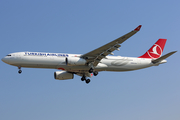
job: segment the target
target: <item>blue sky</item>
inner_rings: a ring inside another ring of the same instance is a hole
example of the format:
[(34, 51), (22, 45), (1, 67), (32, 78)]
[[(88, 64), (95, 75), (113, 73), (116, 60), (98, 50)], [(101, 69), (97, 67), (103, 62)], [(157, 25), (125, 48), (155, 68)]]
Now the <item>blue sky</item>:
[[(51, 0), (33, 0), (29, 1), (19, 0), (0, 0), (0, 37), (1, 45), (0, 43), (1, 58), (11, 52), (29, 51), (71, 53), (77, 53), (84, 54), (105, 44), (123, 35), (137, 27), (138, 25), (142, 25), (141, 31), (122, 44), (120, 51), (115, 51), (115, 55), (138, 57), (143, 54), (160, 38), (166, 38), (167, 42), (163, 54), (176, 50), (179, 51), (180, 38), (179, 34), (180, 22), (179, 10), (180, 2), (176, 0), (154, 0), (148, 1), (138, 0), (134, 1), (130, 0), (123, 1), (115, 0), (93, 0), (89, 1), (81, 0), (69, 0), (63, 1)], [(102, 72), (96, 77), (91, 78), (91, 83), (88, 85), (81, 81), (79, 76), (75, 76), (74, 80), (61, 81), (55, 80), (53, 74), (57, 70), (43, 69), (23, 68), (23, 73), (19, 76), (17, 67), (11, 66), (6, 64), (1, 61), (0, 66), (1, 79), (0, 80), (0, 120), (10, 120), (14, 119), (23, 120), (37, 120), (41, 119), (46, 120), (52, 119), (73, 120), (120, 120), (157, 120), (161, 119), (166, 120), (180, 120), (180, 112), (180, 69), (178, 60), (180, 59), (179, 52), (167, 59), (168, 62), (157, 67), (153, 67), (135, 71), (127, 72)]]

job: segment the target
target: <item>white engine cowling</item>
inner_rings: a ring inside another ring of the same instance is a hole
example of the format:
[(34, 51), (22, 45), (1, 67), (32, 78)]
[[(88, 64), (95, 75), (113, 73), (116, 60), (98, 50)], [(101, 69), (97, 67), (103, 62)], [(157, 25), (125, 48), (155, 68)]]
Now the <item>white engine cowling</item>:
[(86, 64), (86, 60), (78, 57), (70, 57), (66, 58), (66, 65), (71, 66), (85, 65)]
[(66, 72), (67, 71), (58, 71), (54, 72), (54, 78), (58, 80), (62, 80), (73, 79), (74, 78), (74, 74)]

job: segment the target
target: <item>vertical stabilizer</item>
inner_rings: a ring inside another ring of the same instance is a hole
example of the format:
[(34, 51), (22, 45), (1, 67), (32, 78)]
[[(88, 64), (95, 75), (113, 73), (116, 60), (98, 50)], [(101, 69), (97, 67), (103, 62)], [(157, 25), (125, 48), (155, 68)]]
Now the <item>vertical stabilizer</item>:
[(140, 58), (147, 58), (152, 59), (161, 57), (165, 44), (167, 40), (168, 39), (159, 39), (145, 54), (139, 57)]

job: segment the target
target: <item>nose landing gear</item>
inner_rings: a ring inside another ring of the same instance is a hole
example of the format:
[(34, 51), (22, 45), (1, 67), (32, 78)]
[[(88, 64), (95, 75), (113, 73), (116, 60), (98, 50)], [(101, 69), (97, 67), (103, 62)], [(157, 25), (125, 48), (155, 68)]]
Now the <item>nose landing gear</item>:
[(21, 74), (22, 72), (20, 65), (18, 68), (19, 69), (18, 73)]

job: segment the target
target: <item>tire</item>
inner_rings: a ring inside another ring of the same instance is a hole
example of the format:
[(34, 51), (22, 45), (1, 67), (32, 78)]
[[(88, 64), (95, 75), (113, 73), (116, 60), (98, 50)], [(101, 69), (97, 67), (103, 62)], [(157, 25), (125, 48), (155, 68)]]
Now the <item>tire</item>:
[(95, 76), (99, 75), (98, 74), (98, 72), (96, 71), (92, 74)]
[(86, 82), (87, 84), (90, 83), (90, 79), (87, 79)]

